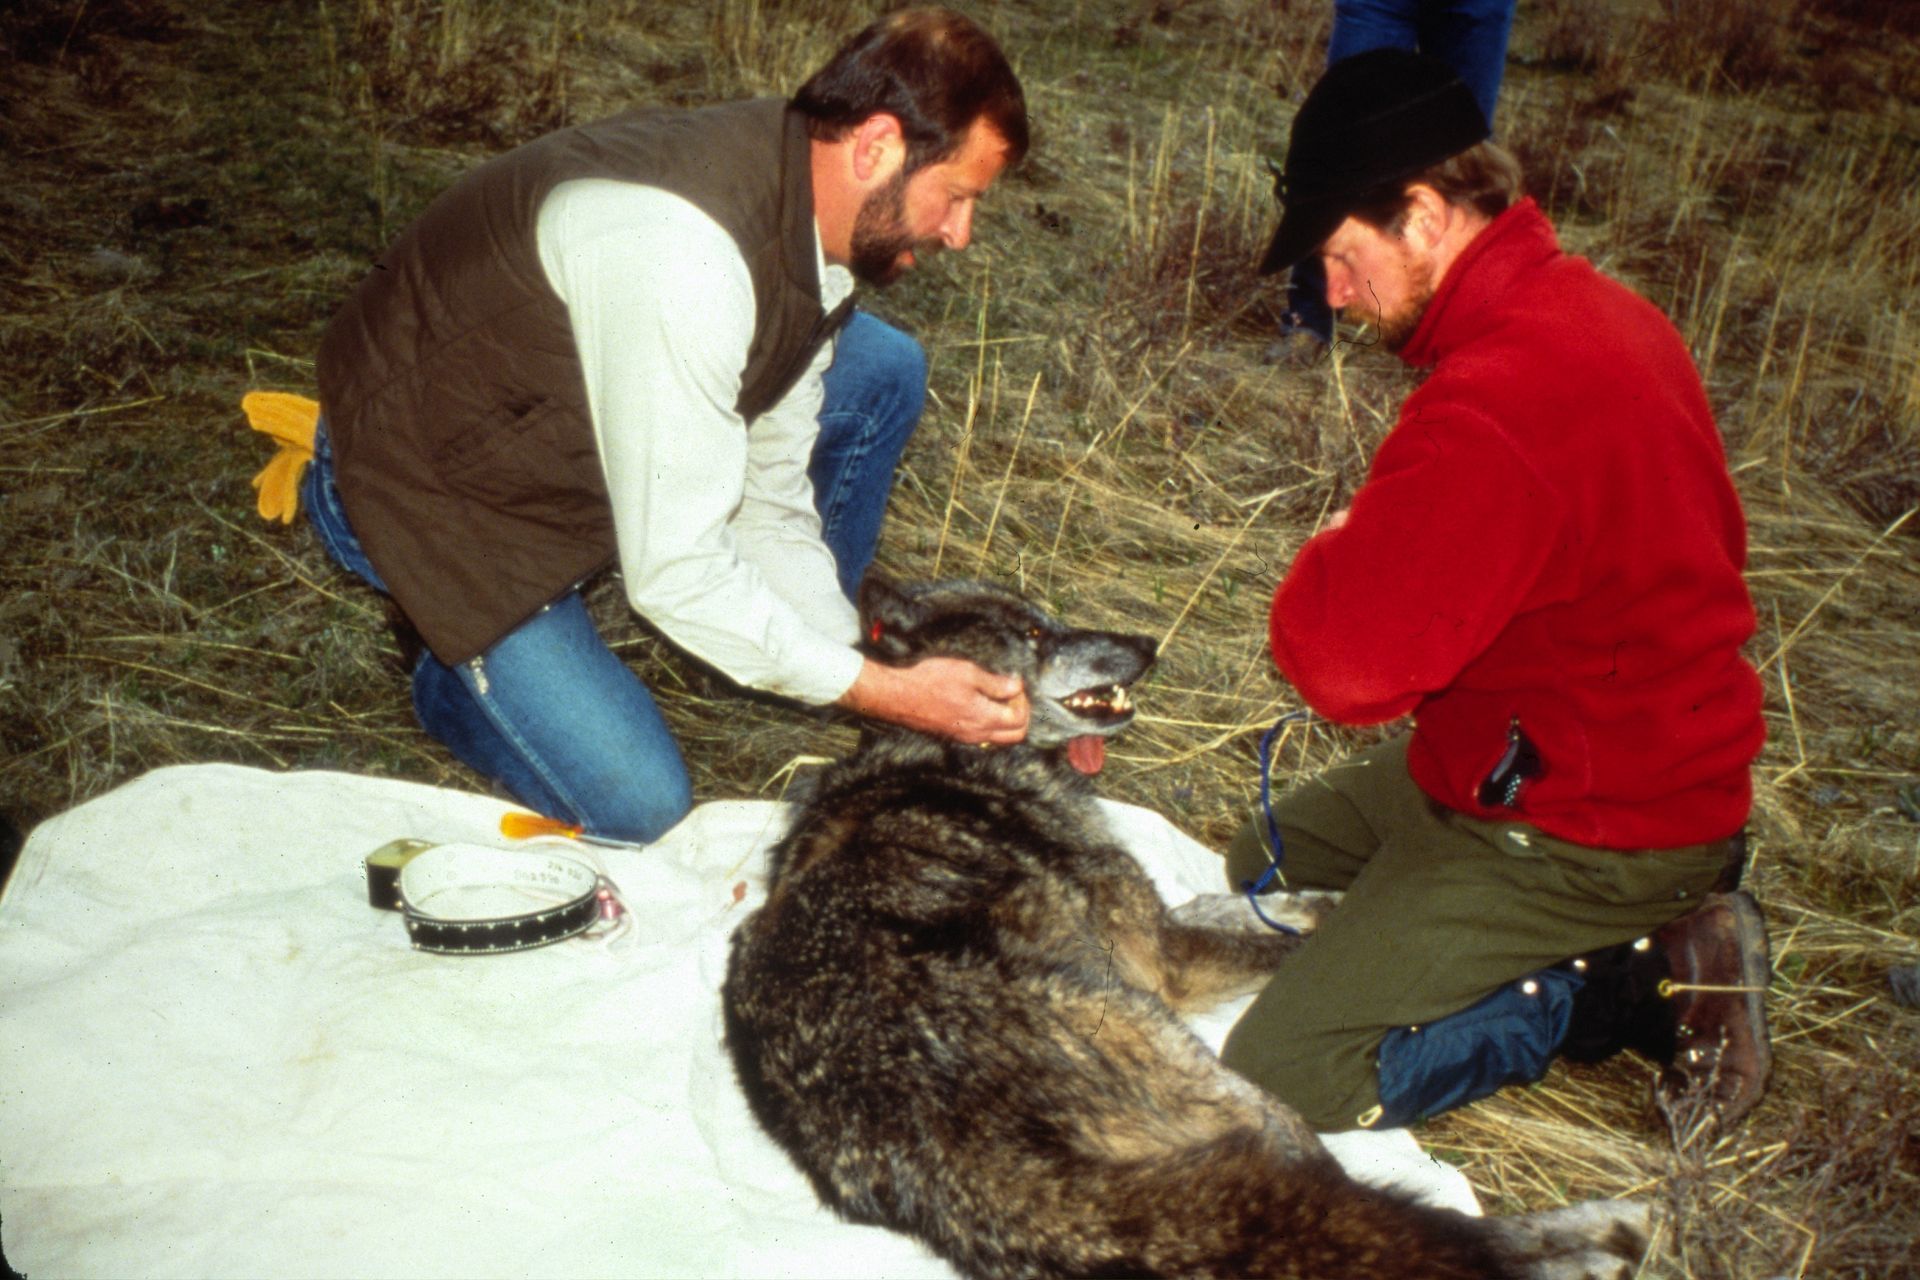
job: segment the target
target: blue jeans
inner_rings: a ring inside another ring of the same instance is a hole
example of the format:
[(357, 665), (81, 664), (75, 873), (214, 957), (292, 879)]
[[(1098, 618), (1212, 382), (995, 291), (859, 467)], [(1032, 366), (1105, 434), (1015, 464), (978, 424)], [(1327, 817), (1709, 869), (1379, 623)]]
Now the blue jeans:
[(1472, 92), (1486, 120), (1491, 124), (1503, 75), (1508, 37), (1517, 0), (1335, 0), (1333, 25), (1328, 48), (1328, 65), (1359, 53), (1386, 47), (1422, 52), (1447, 64)]
[[(1504, 68), (1508, 36), (1517, 0), (1335, 0), (1333, 25), (1328, 48), (1328, 65), (1377, 48), (1389, 47), (1421, 52), (1447, 63), (1473, 95), (1490, 125), (1493, 119)], [(1290, 274), (1287, 329), (1305, 330), (1326, 343), (1332, 341), (1333, 315), (1326, 301), (1325, 273), (1317, 257), (1311, 256), (1294, 266)]]
[(924, 406), (928, 370), (925, 355), (914, 338), (857, 309), (838, 338), (834, 360), (824, 376), (824, 402), (819, 416), (820, 432), (808, 470), (826, 542), (834, 554), (840, 586), (850, 601), (875, 554), (895, 469)]
[[(465, 763), (530, 808), (618, 840), (652, 841), (678, 822), (692, 806), (691, 782), (676, 743), (646, 685), (606, 646), (577, 591), (555, 601), (494, 644), (475, 661), (450, 667), (423, 651), (412, 672), (413, 706), (421, 725)], [(917, 341), (866, 313), (856, 311), (839, 337), (834, 362), (826, 375), (820, 434), (809, 468), (825, 536), (849, 599), (874, 556), (893, 474), (925, 402), (926, 361)], [(334, 483), (331, 450), (323, 421), (302, 487), (303, 504), (323, 545), (338, 564), (384, 591), (384, 584), (351, 530)]]

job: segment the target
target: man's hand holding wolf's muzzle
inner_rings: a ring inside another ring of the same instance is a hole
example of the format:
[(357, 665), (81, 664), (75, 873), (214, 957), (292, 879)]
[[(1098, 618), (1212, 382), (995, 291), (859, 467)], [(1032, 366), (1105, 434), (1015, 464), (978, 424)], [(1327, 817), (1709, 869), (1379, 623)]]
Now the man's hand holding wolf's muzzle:
[(1031, 706), (1022, 679), (1016, 675), (996, 674), (963, 659), (936, 656), (922, 659), (908, 666), (894, 667), (867, 659), (854, 683), (837, 704), (856, 714), (961, 741), (985, 745), (1010, 745), (1026, 739)]

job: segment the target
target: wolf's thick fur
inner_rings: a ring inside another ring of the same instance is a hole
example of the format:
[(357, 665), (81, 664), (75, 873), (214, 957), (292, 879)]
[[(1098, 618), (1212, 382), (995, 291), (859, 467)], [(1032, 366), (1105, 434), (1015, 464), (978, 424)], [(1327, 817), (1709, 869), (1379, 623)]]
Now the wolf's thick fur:
[(1203, 913), (1169, 913), (1139, 866), (1109, 836), (1086, 781), (1065, 764), (1068, 739), (1117, 731), (1132, 715), (1124, 691), (1153, 661), (1149, 639), (1067, 629), (1005, 590), (960, 582), (906, 589), (871, 582), (861, 596), (870, 652), (894, 662), (947, 653), (1024, 676), (1035, 708), (1028, 746), (987, 750), (905, 732), (872, 733), (855, 755), (827, 770), (792, 831), (773, 853), (768, 900), (736, 932), (724, 992), (728, 1043), (755, 1114), (841, 1214), (915, 1234), (968, 1275), (1221, 1275), (1330, 1279), (1626, 1276), (1645, 1245), (1644, 1210), (1603, 1203), (1523, 1219), (1485, 1220), (1427, 1207), (1351, 1180), (1292, 1112), (1221, 1065), (1176, 1015), (1257, 986), (1298, 942), (1285, 934), (1209, 926)]

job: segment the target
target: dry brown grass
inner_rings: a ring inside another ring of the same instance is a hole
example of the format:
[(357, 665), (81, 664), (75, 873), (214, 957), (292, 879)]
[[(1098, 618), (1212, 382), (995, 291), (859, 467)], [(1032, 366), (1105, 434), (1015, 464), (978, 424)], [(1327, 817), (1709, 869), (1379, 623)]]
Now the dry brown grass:
[[(393, 228), (475, 156), (547, 126), (638, 100), (676, 102), (787, 88), (868, 11), (806, 0), (719, 0), (705, 7), (608, 0), (345, 0), (325, 8), (215, 0), (27, 0), (3, 13), (0, 208), (0, 803), (23, 826), (157, 765), (218, 759), (275, 768), (333, 767), (474, 787), (412, 724), (376, 601), (328, 567), (307, 531), (261, 525), (246, 481), (264, 457), (235, 410), (248, 386), (311, 389), (310, 352), (331, 308)], [(1897, 800), (1920, 766), (1920, 341), (1920, 104), (1912, 9), (1886, 0), (1587, 4), (1542, 0), (1516, 27), (1501, 121), (1568, 244), (1639, 287), (1675, 317), (1706, 374), (1750, 516), (1770, 742), (1758, 767), (1755, 882), (1776, 937), (1778, 1073), (1772, 1095), (1740, 1133), (1716, 1143), (1644, 1110), (1645, 1064), (1573, 1068), (1431, 1124), (1423, 1135), (1503, 1208), (1633, 1192), (1671, 1209), (1648, 1277), (1920, 1276), (1919, 1014), (1887, 999), (1886, 969), (1920, 954), (1920, 828)], [(1021, 66), (1038, 122), (1035, 157), (988, 201), (976, 249), (873, 301), (922, 336), (933, 358), (932, 405), (899, 484), (881, 558), (895, 572), (998, 575), (1088, 623), (1120, 624), (1168, 638), (1139, 729), (1114, 751), (1107, 792), (1160, 808), (1202, 839), (1222, 842), (1255, 792), (1254, 740), (1293, 699), (1262, 651), (1263, 604), (1294, 547), (1350, 492), (1411, 381), (1387, 358), (1350, 346), (1302, 367), (1273, 349), (1274, 288), (1247, 270), (1271, 216), (1263, 168), (1320, 60), (1327, 16), (1319, 0), (1003, 0), (983, 10)], [(733, 691), (633, 621), (604, 587), (594, 606), (680, 731), (702, 797), (778, 794), (795, 765), (850, 743), (846, 725)], [(1281, 780), (1320, 768), (1365, 737), (1315, 724), (1285, 739)]]

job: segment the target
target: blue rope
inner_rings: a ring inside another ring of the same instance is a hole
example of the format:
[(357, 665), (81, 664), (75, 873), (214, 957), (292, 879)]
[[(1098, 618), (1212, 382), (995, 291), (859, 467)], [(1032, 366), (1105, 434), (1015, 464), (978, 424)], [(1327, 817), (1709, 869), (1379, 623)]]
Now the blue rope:
[(1269, 866), (1256, 881), (1242, 881), (1242, 886), (1255, 913), (1262, 922), (1277, 931), (1298, 936), (1303, 931), (1272, 919), (1263, 911), (1258, 896), (1278, 879), (1284, 855), (1284, 842), (1273, 813), (1271, 791), (1271, 759), (1273, 745), (1281, 731), (1289, 724), (1304, 720), (1310, 712), (1302, 709), (1284, 714), (1263, 736), (1259, 744), (1260, 800), (1268, 839)]

